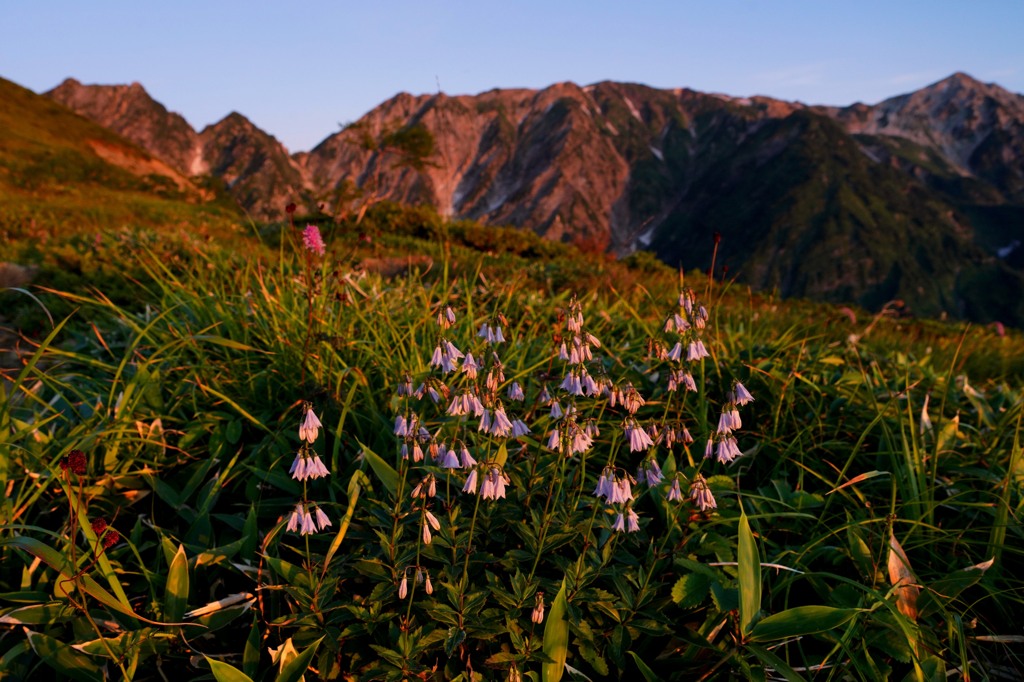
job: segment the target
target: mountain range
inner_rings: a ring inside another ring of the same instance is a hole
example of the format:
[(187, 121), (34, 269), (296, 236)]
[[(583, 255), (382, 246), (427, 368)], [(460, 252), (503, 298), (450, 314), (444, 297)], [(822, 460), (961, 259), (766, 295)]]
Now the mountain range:
[(1024, 323), (1024, 97), (958, 73), (924, 88), (871, 105), (824, 107), (761, 97), (747, 98), (613, 82), (584, 86), (563, 82), (540, 90), (504, 89), (468, 96), (398, 94), (308, 151), (293, 153), (237, 112), (197, 132), (182, 118), (151, 98), (141, 85), (85, 85), (69, 79), (45, 95), (132, 142), (184, 177), (213, 176), (249, 215), (260, 220), (282, 219), (284, 206), (293, 201), (312, 213), (338, 214), (378, 200), (431, 205), (444, 215), (530, 229), (543, 236), (621, 255), (647, 249), (672, 266), (708, 267), (715, 236), (721, 237), (716, 261), (743, 282), (782, 293), (879, 307), (893, 299), (904, 299), (913, 313)]

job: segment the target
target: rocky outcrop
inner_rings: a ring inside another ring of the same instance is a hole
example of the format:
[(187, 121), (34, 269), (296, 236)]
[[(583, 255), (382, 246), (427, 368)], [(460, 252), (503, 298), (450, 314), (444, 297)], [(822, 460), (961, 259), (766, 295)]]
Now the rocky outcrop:
[(211, 175), (224, 181), (231, 195), (250, 216), (260, 220), (280, 218), (288, 202), (309, 200), (301, 169), (281, 143), (238, 113), (233, 113), (199, 133), (179, 114), (170, 111), (153, 99), (140, 84), (122, 85), (84, 85), (73, 79), (67, 79), (61, 85), (45, 94), (83, 116), (130, 140), (186, 176)]

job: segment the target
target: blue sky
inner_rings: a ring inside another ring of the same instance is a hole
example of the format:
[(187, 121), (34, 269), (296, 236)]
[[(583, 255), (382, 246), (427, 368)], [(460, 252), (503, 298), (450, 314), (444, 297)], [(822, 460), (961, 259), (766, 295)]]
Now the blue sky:
[(1024, 3), (1020, 0), (904, 0), (841, 2), (837, 0), (565, 1), (391, 1), (177, 0), (157, 3), (134, 0), (5, 0), (0, 7), (0, 76), (41, 93), (71, 76), (86, 83), (142, 83), (153, 97), (200, 129), (238, 110), (294, 151), (305, 150), (399, 91), (471, 94), (497, 87), (541, 87), (567, 79), (583, 85), (603, 80), (638, 82), (657, 87), (687, 87), (739, 96), (759, 94), (816, 104), (870, 103), (919, 88), (960, 70), (1018, 93), (1024, 92)]

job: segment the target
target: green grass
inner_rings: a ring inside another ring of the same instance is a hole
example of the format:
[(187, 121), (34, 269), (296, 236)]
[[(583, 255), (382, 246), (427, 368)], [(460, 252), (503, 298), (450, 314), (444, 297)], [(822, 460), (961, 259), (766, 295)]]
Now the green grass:
[[(323, 264), (301, 252), (291, 230), (267, 230), (263, 242), (229, 250), (186, 237), (106, 234), (93, 257), (132, 274), (131, 304), (104, 294), (117, 273), (104, 273), (97, 291), (65, 281), (58, 292), (35, 291), (45, 305), (68, 314), (39, 325), (36, 351), (7, 373), (0, 413), (0, 668), (17, 678), (102, 679), (102, 675), (186, 679), (370, 679), (573, 679), (566, 665), (592, 679), (996, 679), (1020, 674), (1022, 460), (1020, 434), (1023, 343), (1019, 333), (898, 319), (759, 295), (688, 274), (684, 281), (711, 312), (702, 337), (712, 356), (689, 363), (651, 358), (649, 339), (670, 349), (679, 336), (662, 331), (666, 316), (678, 309), (679, 275), (641, 261), (634, 269), (511, 232), (491, 232), (383, 207), (360, 225), (323, 225), (330, 251)], [(601, 345), (585, 365), (590, 374), (647, 399), (634, 415), (640, 424), (684, 424), (696, 442), (632, 452), (622, 426), (629, 415), (606, 397), (571, 396), (557, 389), (569, 367), (554, 355), (576, 311)], [(479, 462), (499, 463), (509, 482), (505, 499), (487, 500), (461, 492), (467, 472), (401, 458), (394, 418), (414, 414), (437, 442), (465, 444)], [(407, 374), (412, 383), (444, 381), (454, 395), (471, 388), (531, 426), (532, 434), (516, 439), (484, 434), (477, 422), (397, 391)], [(607, 505), (591, 494), (606, 465), (633, 475), (650, 454), (667, 477), (658, 486), (633, 485), (638, 532), (612, 530), (623, 505)], [(743, 456), (729, 465), (702, 456), (735, 379), (754, 393), (736, 433)], [(592, 448), (570, 455), (565, 440), (548, 449), (548, 432), (570, 428), (538, 400), (545, 386), (578, 425), (598, 425)], [(478, 378), (441, 373), (429, 363), (440, 334), (484, 365)], [(392, 280), (352, 268), (364, 258), (425, 253), (434, 263)], [(321, 507), (333, 525), (304, 537), (285, 528), (299, 498)], [(705, 476), (718, 508), (705, 511), (667, 498), (670, 481), (678, 475), (684, 495), (697, 476)], [(331, 475), (300, 483), (287, 474), (298, 450), (320, 456)], [(313, 445), (297, 439), (306, 400), (325, 426)], [(123, 537), (101, 553), (90, 523), (102, 517)], [(671, 369), (690, 369), (699, 391), (667, 392)], [(508, 342), (488, 349), (476, 330), (500, 322)], [(409, 493), (428, 474), (436, 476), (438, 497), (424, 500)], [(86, 454), (84, 475), (63, 470), (60, 463), (74, 448)], [(483, 383), (498, 356), (505, 376), (493, 396)], [(452, 329), (439, 329), (435, 317), (448, 304), (458, 317)], [(237, 600), (199, 616), (189, 611), (234, 596)], [(521, 404), (504, 393), (513, 380), (526, 390)], [(542, 623), (531, 619), (540, 591), (546, 608)], [(890, 571), (912, 575), (912, 585), (894, 586)], [(439, 520), (424, 542), (427, 510)], [(921, 428), (926, 395), (931, 428)], [(425, 569), (433, 590), (415, 578)], [(906, 603), (916, 586), (916, 613)]]

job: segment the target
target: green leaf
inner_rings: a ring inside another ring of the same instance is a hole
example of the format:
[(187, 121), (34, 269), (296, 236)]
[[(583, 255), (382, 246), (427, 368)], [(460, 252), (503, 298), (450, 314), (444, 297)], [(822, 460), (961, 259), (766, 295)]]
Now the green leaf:
[(781, 674), (788, 682), (805, 682), (805, 678), (803, 677), (778, 656), (768, 650), (758, 646), (748, 644), (746, 648), (758, 658), (765, 667), (770, 667), (777, 673)]
[(542, 682), (559, 682), (564, 672), (568, 649), (569, 623), (567, 616), (566, 582), (563, 576), (561, 586), (552, 604), (545, 626), (543, 640), (543, 653), (550, 658), (552, 662), (544, 663), (542, 667)]
[(993, 565), (994, 559), (968, 568), (956, 571), (927, 585), (920, 598), (918, 604), (920, 616), (925, 617), (939, 611), (943, 605), (951, 603), (961, 592), (975, 584), (983, 577), (985, 571)]
[(740, 595), (740, 604), (739, 608), (741, 631), (745, 638), (750, 633), (754, 622), (760, 610), (761, 596), (761, 568), (757, 547), (746, 514), (742, 513), (740, 519), (738, 533), (738, 576)]
[(170, 565), (166, 585), (164, 601), (164, 619), (175, 622), (182, 620), (186, 609), (189, 592), (189, 583), (188, 560), (183, 545), (179, 545), (178, 549)]
[(254, 620), (243, 651), (243, 671), (250, 677), (256, 674), (260, 660), (260, 646), (261, 634), (257, 620)]
[(65, 621), (74, 611), (69, 608), (67, 602), (50, 602), (42, 604), (36, 604), (11, 610), (0, 616), (0, 624), (7, 625), (32, 625), (45, 624), (50, 625)]
[(317, 648), (325, 637), (321, 637), (285, 665), (276, 679), (276, 682), (297, 682), (307, 670)]
[(103, 675), (99, 666), (88, 656), (57, 640), (42, 634), (26, 629), (28, 640), (34, 652), (47, 664), (59, 673), (73, 679), (88, 682), (103, 680)]
[(333, 557), (340, 547), (344, 539), (355, 512), (357, 503), (362, 487), (369, 484), (367, 476), (360, 470), (356, 470), (351, 477), (347, 487), (348, 503), (346, 512), (339, 525), (338, 529), (325, 557), (324, 563), (325, 567), (329, 566)]
[(357, 440), (362, 448), (364, 457), (374, 471), (378, 478), (389, 492), (393, 495), (397, 494), (398, 480), (398, 475), (394, 468), (369, 448)]
[(274, 557), (266, 556), (265, 559), (269, 566), (282, 578), (289, 584), (293, 586), (308, 589), (311, 587), (309, 574), (298, 566), (283, 560)]
[(217, 682), (253, 682), (251, 677), (229, 664), (206, 657), (205, 657)]
[(749, 637), (749, 641), (774, 641), (829, 631), (842, 625), (856, 616), (861, 611), (857, 609), (843, 609), (825, 606), (810, 605), (792, 608), (766, 617), (753, 627)]
[(693, 573), (681, 576), (672, 588), (672, 599), (683, 608), (693, 608), (699, 605), (707, 596), (711, 581), (707, 575)]
[(444, 650), (446, 655), (450, 658), (453, 656), (456, 649), (466, 638), (466, 631), (456, 626), (448, 627), (448, 634), (444, 642)]
[(646, 681), (647, 682), (659, 682), (661, 678), (642, 660), (638, 654), (637, 654), (631, 650), (627, 652), (633, 659), (640, 671)]

